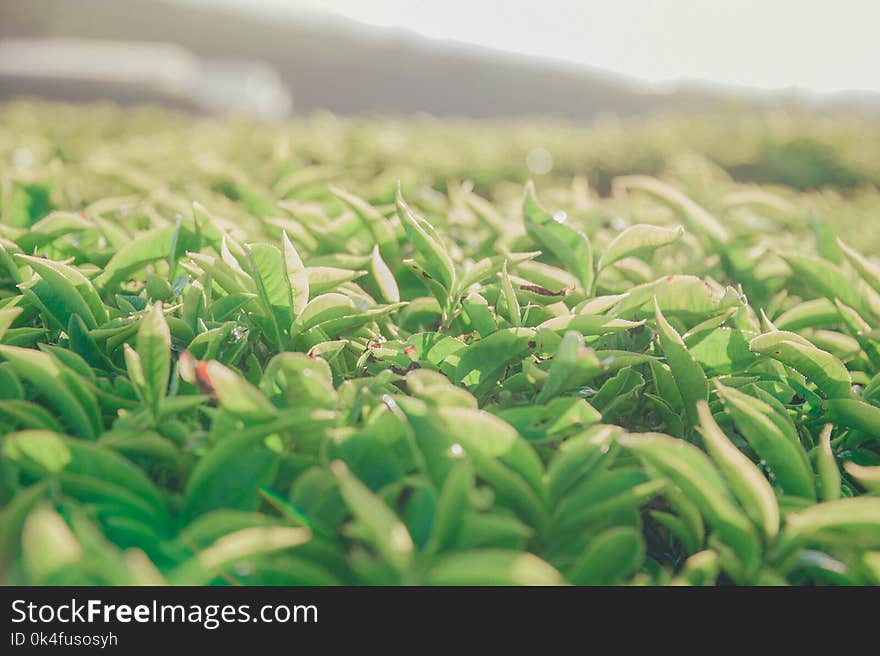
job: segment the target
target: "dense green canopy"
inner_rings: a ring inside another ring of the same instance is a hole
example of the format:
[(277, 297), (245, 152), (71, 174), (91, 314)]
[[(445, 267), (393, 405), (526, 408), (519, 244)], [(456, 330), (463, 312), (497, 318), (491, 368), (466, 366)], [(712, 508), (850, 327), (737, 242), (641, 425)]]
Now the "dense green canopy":
[(342, 119), (321, 115), (281, 125), (203, 119), (154, 111), (13, 103), (0, 112), (0, 582), (36, 584), (668, 584), (880, 584), (880, 193), (880, 129), (852, 120), (736, 116), (583, 126), (532, 122), (489, 124), (413, 119)]

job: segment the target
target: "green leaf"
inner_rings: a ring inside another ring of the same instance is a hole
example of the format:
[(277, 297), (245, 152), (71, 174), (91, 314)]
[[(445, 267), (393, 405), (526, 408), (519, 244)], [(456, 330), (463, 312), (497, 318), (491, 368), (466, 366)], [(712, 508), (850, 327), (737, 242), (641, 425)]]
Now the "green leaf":
[(47, 584), (51, 576), (66, 566), (76, 563), (82, 558), (83, 549), (68, 525), (61, 516), (46, 503), (36, 506), (28, 515), (22, 529), (22, 550), (24, 566), (32, 580)]
[(773, 489), (751, 460), (739, 451), (718, 426), (706, 402), (701, 400), (697, 406), (702, 438), (708, 452), (721, 471), (746, 512), (768, 541), (772, 541), (779, 531), (780, 513)]
[(683, 341), (688, 351), (708, 376), (730, 374), (748, 369), (757, 359), (757, 355), (750, 350), (749, 344), (755, 333), (725, 327), (721, 327), (685, 335)]
[(720, 571), (719, 558), (716, 552), (710, 550), (706, 550), (695, 554), (688, 558), (685, 562), (681, 570), (673, 581), (673, 585), (708, 586), (714, 585)]
[(734, 502), (730, 491), (708, 457), (695, 447), (682, 440), (659, 434), (632, 434), (619, 438), (619, 443), (634, 453), (647, 464), (657, 469), (660, 473), (673, 481), (698, 508), (707, 521), (729, 547), (733, 549), (747, 570), (753, 570), (760, 561), (760, 544), (750, 522)]
[(209, 361), (206, 366), (207, 379), (217, 397), (219, 403), (225, 410), (238, 417), (245, 419), (258, 421), (269, 419), (276, 414), (277, 410), (259, 390), (234, 371), (216, 361)]
[(593, 405), (602, 412), (603, 418), (612, 418), (619, 407), (627, 401), (630, 397), (644, 386), (645, 380), (641, 374), (629, 367), (623, 367), (615, 375), (604, 382), (592, 400)]
[(365, 537), (371, 546), (401, 575), (408, 571), (413, 557), (414, 545), (406, 526), (382, 500), (374, 495), (362, 482), (352, 475), (343, 462), (336, 460), (331, 465), (331, 469), (339, 484), (342, 496), (350, 510), (365, 532)]
[(839, 311), (831, 299), (819, 298), (801, 302), (775, 318), (774, 323), (778, 330), (785, 331), (795, 331), (810, 327), (830, 325), (839, 321), (840, 317)]
[(536, 197), (533, 184), (529, 182), (526, 187), (523, 211), (526, 232), (534, 241), (551, 252), (578, 281), (584, 291), (591, 292), (594, 276), (592, 246), (588, 237), (583, 233), (563, 223), (557, 222), (554, 217), (541, 207)]
[[(411, 425), (419, 448), (427, 460), (426, 469), (435, 481), (444, 479), (455, 458), (466, 454), (473, 465), (476, 474), (492, 486), (500, 503), (514, 510), (522, 519), (537, 526), (543, 526), (547, 518), (543, 495), (542, 464), (534, 450), (505, 422), (482, 411), (468, 411), (464, 408), (432, 408), (419, 401), (402, 397), (397, 400)], [(472, 431), (482, 428), (491, 431), (493, 435), (488, 441)]]
[(3, 440), (3, 456), (20, 463), (28, 469), (49, 473), (56, 473), (64, 469), (72, 460), (71, 453), (60, 436), (53, 432), (44, 430), (35, 430), (9, 434)]
[(663, 227), (644, 224), (637, 224), (627, 228), (615, 237), (602, 253), (597, 265), (597, 271), (601, 271), (607, 267), (624, 258), (643, 255), (652, 252), (660, 247), (676, 242), (684, 233), (683, 226)]
[(441, 238), (430, 223), (415, 213), (404, 200), (398, 188), (396, 200), (397, 206), (397, 213), (409, 239), (415, 247), (419, 255), (417, 261), (420, 267), (445, 288), (448, 292), (454, 288), (456, 283), (456, 274), (453, 262)]
[(837, 243), (843, 253), (865, 282), (867, 282), (875, 291), (880, 292), (880, 265), (870, 260), (862, 255), (857, 251), (849, 246), (842, 240), (838, 238)]
[(827, 413), (827, 419), (836, 424), (873, 434), (880, 434), (880, 409), (861, 400), (842, 398), (824, 400), (823, 406)]
[(564, 441), (547, 468), (546, 481), (550, 501), (553, 506), (579, 481), (587, 477), (593, 472), (606, 460), (610, 458), (612, 440), (622, 431), (619, 427), (608, 425), (599, 425)]
[(198, 461), (187, 482), (184, 495), (183, 514), (190, 519), (208, 512), (223, 508), (254, 511), (259, 507), (261, 500), (259, 489), (273, 485), (280, 462), (280, 453), (265, 446), (266, 433), (261, 431), (253, 432), (245, 431), (239, 434), (231, 434), (223, 439)]
[(356, 313), (357, 309), (353, 300), (347, 296), (337, 293), (328, 293), (313, 298), (304, 308), (296, 318), (291, 329), (291, 334), (298, 334), (332, 319), (343, 318)]
[(469, 387), (476, 397), (491, 388), (499, 379), (508, 365), (520, 359), (535, 346), (536, 332), (528, 328), (510, 328), (497, 331), (470, 346), (462, 353), (455, 372), (454, 381)]
[[(130, 492), (142, 503), (160, 515), (164, 513), (164, 503), (158, 490), (142, 470), (130, 461), (109, 449), (94, 443), (68, 437), (44, 430), (27, 430), (7, 435), (4, 441), (4, 453), (14, 458), (34, 476), (69, 474), (73, 477), (59, 476), (64, 488), (69, 482), (73, 487), (78, 481), (72, 477), (91, 478), (112, 486), (114, 492)], [(72, 487), (71, 494), (75, 494)]]
[(462, 301), (462, 306), (465, 313), (473, 326), (482, 338), (489, 336), (497, 330), (497, 325), (495, 317), (489, 307), (487, 300), (479, 294), (472, 292)]
[(862, 296), (854, 284), (842, 273), (838, 267), (824, 259), (807, 255), (783, 253), (781, 256), (793, 271), (797, 280), (831, 301), (838, 297), (844, 303), (861, 311), (865, 308)]
[(151, 262), (167, 258), (175, 241), (177, 249), (182, 252), (193, 249), (197, 245), (196, 235), (186, 228), (177, 229), (173, 226), (169, 226), (155, 229), (137, 236), (129, 241), (117, 251), (106, 265), (101, 273), (95, 280), (95, 284), (104, 291), (108, 290), (123, 280), (129, 275), (145, 266)]
[(27, 517), (33, 509), (46, 494), (48, 482), (43, 481), (20, 490), (4, 508), (0, 514), (0, 584), (7, 585), (11, 572), (11, 565), (20, 554), (20, 548), (22, 529)]
[(880, 492), (880, 466), (862, 466), (852, 461), (844, 462), (844, 468), (848, 474), (871, 494), (876, 495)]
[(725, 287), (710, 279), (703, 279), (689, 275), (670, 275), (629, 289), (617, 302), (610, 311), (613, 316), (625, 319), (643, 319), (655, 316), (655, 301), (667, 318), (678, 318), (684, 321), (700, 321), (735, 307), (743, 306), (743, 297), (732, 287)]
[(776, 482), (786, 494), (814, 500), (816, 495), (812, 471), (807, 456), (800, 443), (796, 429), (789, 418), (776, 410), (764, 401), (722, 384), (716, 380), (716, 389), (739, 432), (765, 463), (772, 473)]
[(852, 382), (850, 374), (843, 363), (833, 355), (816, 347), (797, 334), (783, 331), (775, 331), (760, 335), (752, 339), (749, 345), (750, 350), (773, 358), (794, 369), (816, 384), (816, 386), (830, 398), (843, 398), (852, 396)]
[(293, 304), (292, 289), (285, 257), (278, 248), (270, 244), (251, 244), (247, 251), (252, 261), (253, 270), (251, 276), (257, 284), (258, 295), (263, 299), (267, 307), (274, 309), (279, 308), (283, 311), (291, 309)]
[(335, 290), (352, 281), (368, 274), (367, 270), (355, 270), (326, 266), (311, 266), (306, 268), (306, 270), (309, 280), (309, 285), (310, 293), (314, 295), (321, 294)]
[(100, 430), (97, 405), (94, 395), (86, 388), (82, 387), (71, 388), (75, 385), (76, 376), (49, 354), (31, 349), (11, 346), (0, 346), (0, 354), (6, 359), (16, 375), (26, 380), (36, 387), (58, 411), (69, 427), (82, 437), (93, 440)]
[(676, 210), (692, 231), (697, 234), (705, 234), (712, 240), (722, 243), (728, 242), (729, 233), (714, 216), (679, 190), (652, 177), (641, 175), (632, 175), (616, 178), (614, 182), (615, 188), (635, 189), (645, 192)]
[(252, 244), (246, 250), (250, 271), (250, 275), (256, 286), (257, 296), (263, 311), (263, 317), (267, 319), (276, 345), (281, 348), (284, 342), (282, 334), (293, 319), (293, 295), (284, 256), (278, 248), (270, 244)]
[(375, 307), (359, 312), (342, 316), (335, 317), (319, 323), (314, 327), (324, 339), (328, 337), (335, 338), (365, 326), (403, 307), (405, 303), (395, 304)]
[(396, 281), (392, 272), (382, 258), (378, 245), (373, 248), (371, 259), (371, 273), (379, 289), (383, 299), (389, 303), (398, 303), (401, 297)]
[(544, 405), (529, 405), (517, 406), (498, 411), (497, 414), (513, 426), (531, 443), (553, 443), (594, 424), (601, 420), (601, 413), (583, 399), (572, 396), (567, 396), (554, 399)]
[(497, 458), (509, 453), (519, 438), (517, 431), (503, 420), (485, 411), (476, 409), (459, 407), (438, 407), (433, 412), (434, 416), (440, 421), (446, 433), (455, 439), (459, 440), (465, 448), (478, 450), (483, 454), (492, 458)]
[(785, 536), (799, 543), (810, 543), (834, 545), (838, 544), (875, 549), (880, 547), (880, 498), (872, 497), (847, 498), (816, 504), (795, 513), (787, 514)]
[(292, 296), (292, 309), (295, 315), (301, 314), (306, 306), (310, 297), (309, 274), (298, 252), (288, 237), (286, 231), (282, 231), (282, 243), (284, 260)]
[(556, 395), (567, 390), (569, 381), (573, 373), (577, 372), (579, 359), (593, 355), (598, 367), (598, 362), (593, 352), (584, 346), (583, 338), (578, 332), (565, 332), (565, 334), (560, 342), (550, 366), (548, 376), (535, 400), (538, 404), (543, 404)]
[(8, 307), (0, 309), (0, 342), (2, 342), (4, 336), (10, 326), (23, 311), (21, 307)]
[(471, 268), (466, 271), (459, 282), (459, 288), (462, 290), (467, 290), (473, 285), (495, 276), (507, 262), (514, 266), (520, 265), (540, 255), (540, 251), (531, 251), (533, 252), (502, 254), (483, 258), (473, 264)]
[(819, 495), (821, 501), (833, 501), (841, 498), (841, 475), (831, 445), (831, 435), (833, 428), (833, 424), (826, 424), (821, 433), (815, 455), (819, 484)]
[(165, 397), (170, 375), (171, 337), (167, 322), (160, 303), (156, 303), (144, 316), (139, 325), (136, 341), (136, 348), (140, 363), (144, 396), (154, 415), (158, 416), (160, 404)]
[(543, 560), (531, 553), (494, 549), (460, 551), (440, 558), (426, 575), (426, 582), (431, 585), (502, 585), (545, 586), (562, 584), (563, 580), (559, 572)]
[(640, 567), (645, 557), (645, 545), (641, 534), (637, 529), (626, 527), (616, 527), (602, 533), (590, 542), (587, 548), (574, 565), (568, 577), (575, 585), (590, 586), (604, 586), (622, 583)]
[(630, 330), (642, 326), (644, 321), (635, 322), (607, 316), (597, 315), (574, 314), (555, 317), (544, 322), (538, 326), (538, 330), (551, 330), (556, 332), (575, 331), (584, 336), (595, 336)]
[(329, 188), (331, 193), (352, 208), (358, 216), (366, 225), (370, 231), (384, 258), (388, 261), (393, 263), (398, 261), (398, 245), (395, 231), (388, 219), (377, 209), (359, 197), (331, 184)]
[(123, 344), (124, 358), (128, 375), (130, 380), (133, 384), (137, 393), (140, 398), (146, 399), (146, 389), (147, 385), (140, 357), (135, 349), (134, 349), (127, 344)]
[(600, 472), (583, 479), (564, 496), (553, 512), (553, 535), (566, 535), (583, 532), (624, 512), (633, 512), (661, 492), (668, 485), (666, 480), (651, 480), (645, 472), (638, 468), (619, 468)]
[(469, 510), (470, 504), (471, 489), (473, 485), (473, 473), (471, 467), (466, 462), (460, 461), (450, 469), (440, 493), (434, 515), (430, 536), (430, 541), (427, 551), (436, 553), (445, 551), (450, 548), (457, 542), (462, 526), (462, 515)]
[(59, 262), (19, 254), (15, 256), (27, 262), (51, 288), (63, 303), (63, 313), (58, 318), (63, 326), (67, 326), (71, 315), (75, 314), (81, 317), (89, 328), (95, 328), (99, 322), (107, 321), (106, 311), (90, 281), (76, 269)]
[(513, 288), (507, 269), (507, 263), (505, 262), (502, 267), (501, 276), (501, 297), (499, 300), (499, 307), (504, 309), (504, 313), (510, 323), (515, 327), (519, 327), (521, 324), (520, 306)]
[(683, 401), (691, 425), (696, 425), (698, 420), (696, 408), (699, 401), (708, 401), (709, 387), (705, 372), (700, 365), (690, 353), (678, 333), (666, 320), (655, 297), (655, 310), (660, 344), (669, 365), (677, 388)]
[(219, 538), (215, 542), (192, 559), (180, 565), (170, 573), (169, 580), (174, 585), (206, 585), (218, 576), (218, 572), (225, 566), (238, 561), (273, 552), (293, 548), (307, 543), (311, 538), (311, 532), (308, 528), (272, 526), (255, 526), (231, 532)]
[(23, 251), (32, 252), (37, 248), (47, 245), (65, 235), (81, 233), (93, 227), (93, 223), (75, 212), (53, 211), (31, 225), (29, 231), (15, 239)]
[(71, 349), (85, 360), (88, 364), (97, 369), (112, 370), (113, 366), (112, 363), (105, 353), (100, 349), (82, 319), (77, 315), (72, 315), (67, 330)]
[(62, 429), (52, 414), (41, 406), (31, 402), (15, 399), (0, 400), (0, 416), (5, 416), (22, 428), (45, 429), (62, 433)]
[(324, 407), (333, 407), (338, 403), (337, 393), (333, 386), (333, 375), (330, 367), (325, 360), (300, 353), (285, 352), (275, 355), (266, 366), (260, 384), (260, 389), (271, 399), (279, 392), (284, 397), (287, 407), (297, 407), (301, 405)]

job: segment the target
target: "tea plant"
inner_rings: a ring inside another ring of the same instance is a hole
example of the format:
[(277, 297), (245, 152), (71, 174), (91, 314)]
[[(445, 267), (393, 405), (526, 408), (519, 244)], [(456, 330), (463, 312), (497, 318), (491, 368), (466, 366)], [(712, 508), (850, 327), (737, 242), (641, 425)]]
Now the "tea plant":
[[(677, 584), (880, 584), (880, 260), (877, 254), (878, 162), (859, 149), (878, 134), (846, 123), (674, 122), (619, 129), (529, 124), (504, 125), (314, 118), (277, 126), (199, 119), (159, 112), (21, 104), (0, 108), (0, 570), (4, 584)], [(536, 145), (550, 148), (557, 165), (533, 184), (523, 162)], [(612, 155), (579, 165), (589, 148)], [(824, 154), (805, 160), (805, 138)], [(661, 124), (671, 138), (652, 146)]]

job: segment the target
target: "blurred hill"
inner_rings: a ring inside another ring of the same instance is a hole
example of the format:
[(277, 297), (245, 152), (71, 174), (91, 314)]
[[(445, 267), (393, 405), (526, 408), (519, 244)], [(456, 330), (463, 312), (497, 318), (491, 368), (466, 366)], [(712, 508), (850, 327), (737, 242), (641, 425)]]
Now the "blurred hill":
[[(761, 106), (786, 104), (792, 100), (785, 94), (751, 94), (687, 85), (668, 92), (653, 92), (636, 83), (582, 67), (424, 39), (396, 30), (368, 28), (344, 19), (285, 21), (223, 9), (147, 0), (0, 0), (0, 37), (68, 37), (173, 43), (201, 57), (257, 59), (272, 66), (292, 92), (294, 110), (300, 114), (325, 109), (342, 114), (427, 112), (439, 116), (493, 117), (536, 116), (581, 119), (607, 114), (630, 116), (649, 113), (714, 109), (720, 105)], [(56, 84), (49, 88), (34, 84), (13, 88), (8, 80), (0, 80), (0, 97), (22, 93), (74, 100), (112, 95), (112, 90)], [(854, 98), (820, 98), (821, 108), (876, 111), (880, 104), (874, 96)], [(120, 100), (131, 101), (137, 94), (127, 87)]]

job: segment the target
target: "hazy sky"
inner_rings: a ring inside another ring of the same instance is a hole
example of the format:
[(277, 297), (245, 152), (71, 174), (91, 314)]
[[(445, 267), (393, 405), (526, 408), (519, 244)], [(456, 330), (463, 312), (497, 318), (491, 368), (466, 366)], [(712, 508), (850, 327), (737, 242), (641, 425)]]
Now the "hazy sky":
[(455, 40), (498, 49), (571, 61), (657, 83), (685, 78), (764, 88), (799, 87), (815, 91), (880, 90), (880, 0), (379, 0), (221, 0), (247, 8), (297, 15), (310, 9), (328, 11), (371, 25), (402, 28), (430, 37)]

